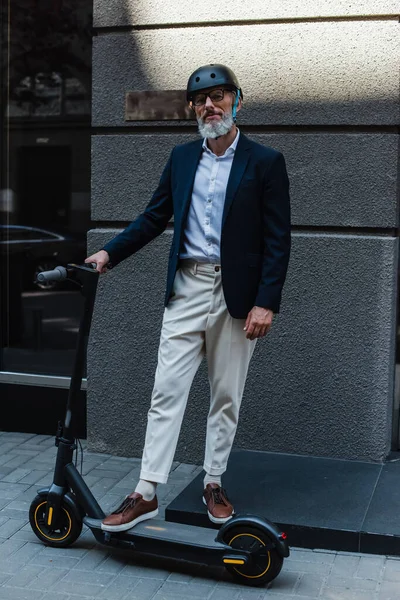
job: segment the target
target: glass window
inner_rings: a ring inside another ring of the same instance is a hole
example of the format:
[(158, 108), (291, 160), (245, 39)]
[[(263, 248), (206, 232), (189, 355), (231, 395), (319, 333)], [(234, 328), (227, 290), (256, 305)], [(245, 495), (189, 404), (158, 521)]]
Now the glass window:
[(0, 123), (1, 127), (0, 152), (0, 306), (1, 330), (0, 371), (71, 376), (77, 336), (83, 301), (76, 283), (39, 284), (36, 280), (37, 273), (70, 262), (82, 262), (86, 256), (86, 234), (90, 226), (90, 158), (91, 52), (92, 0), (0, 0), (2, 10)]

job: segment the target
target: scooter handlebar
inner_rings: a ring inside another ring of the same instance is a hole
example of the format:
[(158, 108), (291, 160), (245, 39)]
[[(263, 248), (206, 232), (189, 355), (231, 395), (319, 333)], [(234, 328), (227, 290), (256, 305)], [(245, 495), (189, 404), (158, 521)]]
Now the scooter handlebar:
[(49, 271), (45, 271), (38, 273), (37, 278), (37, 282), (45, 282), (58, 281), (66, 279), (68, 275), (66, 267), (59, 266), (54, 269)]

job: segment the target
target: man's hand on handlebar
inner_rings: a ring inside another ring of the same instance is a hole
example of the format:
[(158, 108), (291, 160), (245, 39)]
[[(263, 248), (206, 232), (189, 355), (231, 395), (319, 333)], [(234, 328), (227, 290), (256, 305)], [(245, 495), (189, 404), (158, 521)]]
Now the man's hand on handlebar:
[(96, 263), (96, 270), (101, 274), (107, 273), (107, 265), (110, 260), (109, 254), (104, 250), (100, 250), (100, 251), (92, 255), (85, 259), (84, 263)]

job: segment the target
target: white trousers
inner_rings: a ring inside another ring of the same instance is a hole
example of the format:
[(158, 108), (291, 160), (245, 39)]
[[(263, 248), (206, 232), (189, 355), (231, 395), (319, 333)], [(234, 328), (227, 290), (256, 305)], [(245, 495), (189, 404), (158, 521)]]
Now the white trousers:
[(174, 294), (164, 311), (155, 381), (148, 417), (147, 428), (141, 468), (140, 479), (166, 484), (172, 464), (191, 385), (202, 360), (206, 354), (211, 395), (207, 424), (204, 470), (211, 475), (220, 475), (225, 472), (236, 431), (240, 406), (249, 364), (255, 347), (256, 340), (248, 340), (244, 331), (245, 319), (233, 319), (227, 309), (222, 289), (221, 268), (214, 265), (184, 261), (175, 278), (173, 290)]

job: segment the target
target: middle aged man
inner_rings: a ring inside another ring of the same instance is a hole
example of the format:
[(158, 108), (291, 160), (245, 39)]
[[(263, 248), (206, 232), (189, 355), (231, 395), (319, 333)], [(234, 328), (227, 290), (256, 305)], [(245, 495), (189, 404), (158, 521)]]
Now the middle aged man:
[(235, 74), (226, 66), (214, 64), (201, 67), (190, 76), (187, 87), (187, 98), (196, 115), (201, 140), (177, 146), (173, 149), (157, 188), (144, 212), (100, 251), (85, 260), (97, 263), (97, 270), (102, 272), (131, 255), (164, 231), (174, 214), (174, 234), (170, 252), (164, 313), (154, 387), (150, 406), (139, 482), (136, 488), (113, 513), (103, 520), (102, 529), (109, 531), (122, 531), (158, 514), (156, 485), (167, 481), (174, 455), (191, 384), (203, 357), (207, 356), (211, 397), (208, 416), (204, 465), (205, 472), (203, 498), (210, 520), (221, 524), (232, 517), (234, 509), (221, 485), (221, 476), (225, 471), (236, 431), (241, 401), (249, 364), (257, 339), (265, 336), (271, 326), (274, 313), (278, 312), (290, 252), (290, 214), (289, 185), (284, 159), (281, 153), (251, 141), (238, 130), (235, 124), (236, 116), (242, 105), (242, 92)]

